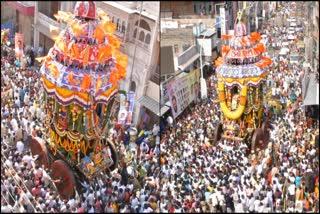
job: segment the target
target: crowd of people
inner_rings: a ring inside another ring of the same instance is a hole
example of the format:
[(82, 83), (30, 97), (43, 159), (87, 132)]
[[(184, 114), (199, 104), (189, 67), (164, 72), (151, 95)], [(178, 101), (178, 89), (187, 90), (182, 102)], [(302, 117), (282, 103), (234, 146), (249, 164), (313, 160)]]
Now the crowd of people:
[[(165, 124), (155, 125), (151, 128), (139, 127), (114, 128), (111, 132), (113, 141), (117, 143), (121, 160), (118, 168), (112, 172), (104, 174), (93, 182), (81, 181), (81, 188), (75, 188), (76, 195), (68, 200), (61, 199), (49, 174), (50, 170), (37, 164), (37, 156), (32, 155), (29, 145), (32, 137), (42, 137), (41, 127), (45, 116), (41, 100), (43, 90), (40, 80), (39, 68), (35, 63), (34, 57), (31, 53), (25, 62), (15, 58), (11, 47), (1, 59), (1, 212), (33, 212), (112, 213), (144, 213), (161, 212), (165, 213), (194, 212), (277, 212), (290, 211), (319, 212), (319, 152), (316, 138), (319, 128), (318, 122), (306, 119), (302, 104), (301, 79), (305, 70), (299, 65), (291, 65), (286, 57), (280, 59), (276, 56), (267, 81), (267, 85), (273, 97), (280, 100), (283, 107), (279, 109), (266, 103), (266, 112), (272, 111), (272, 127), (270, 131), (270, 140), (265, 148), (255, 155), (247, 155), (248, 146), (244, 143), (235, 143), (221, 140), (214, 144), (213, 139), (215, 130), (220, 121), (220, 111), (216, 99), (217, 78), (214, 74), (207, 79), (208, 91), (208, 99), (191, 105), (174, 122), (170, 115)], [(268, 36), (273, 39), (270, 29), (272, 25), (263, 27)], [(294, 42), (291, 48), (296, 48)]]
[(130, 127), (115, 127), (111, 132), (110, 136), (114, 142), (119, 142), (115, 145), (120, 151), (121, 163), (115, 171), (105, 174), (91, 183), (81, 180), (81, 188), (75, 191), (76, 195), (68, 200), (61, 199), (50, 175), (50, 170), (38, 164), (37, 157), (32, 154), (30, 148), (30, 142), (33, 137), (42, 137), (42, 126), (45, 116), (41, 100), (44, 93), (40, 80), (39, 65), (34, 65), (35, 60), (32, 54), (25, 57), (27, 61), (15, 58), (13, 47), (5, 47), (1, 61), (1, 157), (2, 162), (1, 173), (1, 212), (72, 212), (76, 213), (87, 212), (106, 212), (139, 213), (158, 212), (159, 190), (159, 178), (160, 168), (158, 156), (160, 152), (159, 147), (159, 126), (155, 124), (152, 128), (142, 127), (138, 129)]
[[(269, 47), (275, 55), (267, 81), (267, 86), (270, 91), (273, 99), (279, 100), (281, 107), (266, 102), (265, 116), (271, 111), (272, 128), (270, 130), (270, 140), (265, 148), (256, 155), (246, 156), (247, 145), (243, 143), (238, 143), (222, 140), (213, 145), (212, 134), (220, 121), (220, 114), (218, 106), (215, 101), (217, 84), (216, 76), (212, 76), (207, 82), (209, 95), (209, 99), (205, 102), (192, 105), (174, 121), (170, 117), (168, 121), (169, 127), (161, 137), (161, 161), (162, 165), (160, 186), (162, 186), (160, 208), (160, 212), (249, 212), (319, 212), (319, 158), (318, 141), (316, 137), (319, 133), (319, 122), (306, 117), (302, 105), (301, 81), (304, 74), (303, 64), (292, 65), (287, 57), (275, 56), (280, 51), (270, 45)], [(275, 23), (262, 27), (270, 42), (275, 40), (270, 32), (275, 29), (275, 35), (281, 35), (281, 28), (274, 28)], [(287, 40), (286, 36), (276, 37), (280, 44)], [(297, 49), (296, 44), (293, 40), (290, 45), (293, 50)]]

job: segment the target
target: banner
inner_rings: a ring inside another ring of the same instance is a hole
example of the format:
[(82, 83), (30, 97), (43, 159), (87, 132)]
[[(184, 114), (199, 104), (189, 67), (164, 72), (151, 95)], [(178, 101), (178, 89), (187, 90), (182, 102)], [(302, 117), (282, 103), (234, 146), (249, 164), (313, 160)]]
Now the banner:
[(128, 107), (129, 109), (129, 104), (127, 104), (127, 102), (126, 98), (124, 94), (119, 94), (120, 98), (120, 105), (118, 119), (118, 123), (123, 124), (125, 124), (125, 121), (128, 113), (127, 108)]
[(182, 111), (194, 100), (198, 98), (200, 98), (200, 71), (201, 70), (197, 69), (178, 79), (176, 79), (169, 83), (168, 86), (167, 93), (168, 91), (169, 98), (171, 105), (172, 114), (174, 118), (181, 114)]
[(23, 48), (24, 46), (24, 38), (23, 34), (19, 33), (15, 33), (15, 56), (18, 57), (22, 57), (24, 54)]
[(218, 8), (220, 9), (220, 17), (221, 31), (221, 35), (225, 35), (226, 33), (226, 25), (225, 20), (226, 22), (225, 17), (225, 8), (223, 7)]
[(127, 125), (131, 124), (132, 120), (133, 111), (134, 107), (135, 93), (131, 91), (128, 93), (128, 97), (127, 100), (129, 103), (129, 108), (126, 119), (126, 123)]
[(130, 125), (132, 120), (133, 111), (134, 107), (135, 93), (130, 91), (127, 95), (127, 97), (123, 94), (119, 94), (120, 96), (120, 105), (118, 117), (118, 123), (123, 125), (125, 124)]

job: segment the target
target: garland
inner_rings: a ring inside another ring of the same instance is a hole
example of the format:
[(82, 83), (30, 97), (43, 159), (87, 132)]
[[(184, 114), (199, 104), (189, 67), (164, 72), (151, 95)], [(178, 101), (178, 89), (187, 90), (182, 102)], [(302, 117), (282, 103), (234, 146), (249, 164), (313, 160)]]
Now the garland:
[(68, 135), (66, 134), (61, 136), (52, 129), (50, 129), (50, 134), (51, 142), (55, 142), (50, 144), (51, 148), (53, 151), (54, 155), (56, 155), (57, 148), (58, 149), (63, 149), (67, 152), (73, 152), (73, 154), (76, 154), (78, 151), (78, 149), (79, 147), (81, 152), (85, 157), (87, 154), (88, 149), (92, 149), (93, 147), (90, 141), (86, 141), (84, 140), (80, 141), (80, 144), (78, 139), (70, 139)]
[(246, 103), (247, 90), (247, 86), (244, 85), (241, 90), (240, 95), (240, 101), (239, 105), (235, 111), (231, 111), (227, 106), (225, 96), (225, 90), (224, 83), (219, 81), (218, 86), (220, 107), (224, 114), (227, 118), (235, 120), (239, 118), (243, 113), (245, 109)]

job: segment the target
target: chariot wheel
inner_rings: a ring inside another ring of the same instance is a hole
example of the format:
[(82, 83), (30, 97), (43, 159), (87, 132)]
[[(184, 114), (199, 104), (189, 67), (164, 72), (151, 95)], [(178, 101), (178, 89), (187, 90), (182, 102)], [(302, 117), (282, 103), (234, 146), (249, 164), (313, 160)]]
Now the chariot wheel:
[(267, 120), (265, 121), (264, 121), (261, 127), (264, 132), (266, 142), (269, 141), (270, 136), (269, 129), (272, 128), (272, 127), (268, 120)]
[(45, 168), (48, 168), (49, 166), (49, 158), (46, 146), (45, 145), (45, 141), (38, 137), (33, 137), (30, 144), (30, 148), (33, 156), (38, 155), (38, 157), (36, 161), (40, 166), (44, 165)]
[(257, 128), (254, 132), (253, 137), (252, 135), (251, 151), (252, 151), (256, 152), (257, 148), (261, 148), (260, 149), (264, 148), (264, 147), (267, 142), (265, 139), (265, 133), (263, 129), (261, 128)]
[(223, 127), (222, 123), (219, 123), (214, 133), (214, 135), (213, 142), (216, 143), (221, 139), (221, 136), (223, 132)]
[(67, 200), (74, 196), (76, 184), (73, 172), (67, 164), (62, 160), (57, 160), (52, 163), (51, 168), (51, 177), (59, 193), (62, 198)]

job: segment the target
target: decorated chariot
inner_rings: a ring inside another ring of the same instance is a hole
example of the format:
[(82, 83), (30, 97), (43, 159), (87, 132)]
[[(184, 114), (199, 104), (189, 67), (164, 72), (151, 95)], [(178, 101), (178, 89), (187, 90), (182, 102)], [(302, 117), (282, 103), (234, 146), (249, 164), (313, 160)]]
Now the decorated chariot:
[(266, 80), (272, 60), (264, 55), (265, 49), (264, 45), (260, 41), (261, 37), (259, 33), (254, 32), (247, 36), (245, 25), (239, 21), (235, 26), (234, 35), (222, 35), (222, 40), (226, 41), (221, 50), (222, 56), (218, 58), (215, 62), (218, 80), (218, 89), (219, 101), (221, 112), (221, 122), (215, 131), (214, 141), (222, 139), (235, 142), (239, 141), (246, 142), (251, 151), (256, 151), (256, 149), (267, 144), (269, 136), (268, 130), (269, 126), (267, 120), (263, 120), (264, 107), (266, 100), (265, 94), (266, 88)]
[[(104, 12), (97, 9), (94, 2), (77, 2), (73, 13), (59, 11), (55, 17), (60, 21), (64, 22), (68, 25), (55, 39), (55, 43), (46, 56), (37, 60), (43, 62), (41, 69), (43, 87), (45, 92), (44, 97), (44, 109), (46, 116), (44, 123), (44, 140), (33, 138), (31, 144), (31, 150), (34, 155), (38, 155), (38, 161), (45, 167), (51, 169), (51, 176), (61, 196), (66, 199), (73, 196), (77, 178), (85, 179), (92, 181), (104, 171), (116, 169), (118, 162), (118, 153), (114, 145), (108, 138), (108, 131), (115, 121), (118, 112), (119, 104), (116, 98), (118, 91), (118, 81), (126, 76), (127, 57), (119, 52), (120, 42), (114, 35), (115, 26)], [(50, 27), (51, 31), (57, 31), (56, 27)]]

